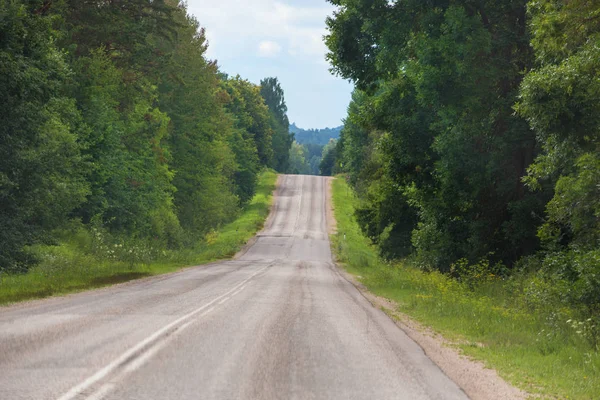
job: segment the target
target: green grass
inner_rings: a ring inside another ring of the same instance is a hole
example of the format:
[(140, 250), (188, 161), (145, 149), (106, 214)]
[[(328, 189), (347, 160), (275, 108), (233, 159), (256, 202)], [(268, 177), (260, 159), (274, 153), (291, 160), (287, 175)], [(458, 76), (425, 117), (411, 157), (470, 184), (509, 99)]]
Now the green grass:
[(588, 342), (567, 323), (559, 319), (562, 310), (531, 310), (524, 306), (524, 287), (531, 281), (531, 277), (523, 276), (504, 281), (493, 277), (471, 288), (437, 272), (425, 272), (409, 266), (407, 262), (387, 263), (378, 257), (377, 250), (362, 233), (353, 216), (358, 201), (343, 179), (339, 177), (333, 181), (333, 199), (338, 229), (338, 233), (332, 237), (332, 247), (340, 263), (372, 292), (396, 302), (401, 312), (440, 333), (453, 342), (465, 354), (495, 369), (510, 383), (542, 398), (600, 399), (600, 354), (592, 349)]
[[(202, 264), (232, 257), (261, 229), (269, 212), (277, 176), (274, 171), (268, 170), (260, 174), (256, 194), (252, 200), (234, 221), (207, 235), (205, 240), (193, 247), (177, 251), (165, 251), (159, 250), (116, 248), (107, 252), (121, 251), (133, 254), (132, 260), (127, 262), (127, 256), (111, 259), (82, 249), (90, 246), (82, 246), (80, 242), (89, 241), (90, 232), (80, 232), (81, 238), (74, 236), (69, 242), (56, 246), (40, 246), (36, 250), (41, 259), (40, 263), (26, 274), (18, 275), (0, 275), (0, 304), (4, 304), (31, 299), (91, 289), (140, 278), (177, 271), (187, 266)], [(139, 256), (136, 252), (148, 252)]]

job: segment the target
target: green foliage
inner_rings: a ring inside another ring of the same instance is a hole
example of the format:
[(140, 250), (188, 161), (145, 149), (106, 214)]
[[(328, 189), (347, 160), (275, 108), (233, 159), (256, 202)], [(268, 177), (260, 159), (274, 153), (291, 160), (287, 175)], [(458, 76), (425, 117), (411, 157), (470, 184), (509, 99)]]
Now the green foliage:
[(273, 132), (270, 121), (269, 109), (261, 96), (261, 88), (238, 76), (225, 82), (226, 89), (232, 98), (229, 108), (236, 118), (235, 127), (242, 130), (244, 139), (253, 141), (260, 165), (265, 166), (269, 164), (273, 156), (273, 149), (271, 146)]
[(585, 153), (576, 160), (574, 173), (566, 176), (561, 176), (558, 180), (555, 187), (555, 196), (547, 205), (547, 221), (540, 229), (540, 237), (546, 242), (562, 243), (569, 241), (572, 248), (585, 249), (596, 249), (600, 240), (600, 159), (597, 154)]
[(336, 141), (332, 139), (327, 145), (325, 145), (322, 151), (322, 157), (321, 161), (319, 165), (319, 169), (320, 175), (325, 176), (330, 176), (335, 172), (336, 154), (337, 150), (336, 145)]
[(471, 288), (488, 285), (489, 274), (507, 276), (524, 268), (535, 276), (530, 297), (537, 308), (539, 298), (570, 314), (554, 313), (556, 321), (575, 320), (595, 349), (598, 341), (598, 248), (600, 244), (600, 81), (597, 74), (600, 63), (600, 12), (596, 3), (587, 0), (561, 1), (445, 2), (333, 0), (340, 10), (327, 21), (329, 32), (326, 38), (333, 72), (354, 81), (356, 86), (338, 146), (337, 164), (346, 172), (361, 201), (354, 212), (362, 229), (387, 259), (409, 256), (412, 263), (422, 269), (443, 271)]
[(290, 149), (289, 154), (289, 163), (288, 172), (292, 174), (310, 174), (310, 167), (307, 161), (306, 156), (306, 151), (305, 147), (294, 141)]
[(422, 267), (448, 271), (451, 264), (466, 257), (472, 264), (489, 256), (492, 263), (500, 262), (511, 265), (522, 256), (534, 252), (539, 244), (535, 233), (548, 192), (532, 193), (526, 190), (521, 179), (535, 154), (535, 137), (523, 119), (515, 116), (512, 107), (517, 97), (522, 69), (533, 60), (525, 27), (525, 1), (473, 3), (468, 1), (423, 3), (415, 1), (399, 2), (333, 1), (340, 6), (340, 12), (328, 20), (329, 34), (326, 39), (333, 70), (343, 77), (354, 80), (357, 87), (341, 137), (339, 163), (365, 202), (360, 220), (362, 226), (376, 242), (382, 237), (394, 245), (384, 246), (387, 256), (401, 256), (413, 251)]
[[(595, 399), (600, 388), (600, 353), (596, 351), (598, 344), (598, 320), (590, 317), (581, 312), (583, 302), (572, 302), (571, 296), (579, 297), (582, 292), (574, 287), (600, 287), (597, 282), (573, 284), (565, 275), (539, 271), (542, 260), (538, 257), (523, 258), (520, 262), (520, 272), (505, 279), (502, 267), (485, 260), (473, 264), (463, 259), (453, 265), (454, 278), (436, 271), (427, 272), (411, 266), (409, 262), (391, 262), (380, 259), (377, 253), (379, 249), (363, 234), (356, 217), (356, 211), (363, 203), (340, 175), (333, 182), (333, 200), (338, 233), (332, 236), (332, 247), (338, 261), (372, 292), (395, 302), (397, 306), (387, 312), (402, 319), (407, 315), (433, 329), (471, 358), (484, 361), (487, 366), (495, 369), (505, 379), (535, 396), (547, 398)], [(589, 269), (591, 258), (577, 260), (577, 267), (562, 254), (556, 254), (551, 261), (556, 267), (570, 265), (569, 270)]]
[(176, 189), (173, 201), (177, 216), (183, 229), (187, 232), (190, 244), (211, 230), (235, 217), (239, 204), (238, 190), (234, 184), (234, 177), (237, 170), (236, 155), (230, 146), (233, 127), (224, 107), (225, 101), (222, 97), (217, 67), (205, 58), (207, 48), (205, 34), (195, 19), (187, 15), (184, 8), (180, 7), (172, 13), (177, 33), (175, 41), (160, 37), (155, 52), (164, 54), (159, 72), (158, 105), (170, 118), (168, 146), (172, 159), (170, 165), (175, 174), (172, 182)]
[(237, 253), (247, 241), (261, 229), (268, 214), (277, 176), (273, 171), (265, 170), (259, 174), (256, 194), (235, 220), (219, 229), (212, 231), (192, 246), (183, 249), (169, 250), (158, 246), (154, 240), (114, 234), (100, 224), (86, 225), (73, 221), (58, 233), (62, 243), (58, 246), (36, 245), (28, 250), (40, 261), (25, 274), (0, 274), (0, 304), (78, 291), (113, 284), (143, 277), (173, 272), (189, 265), (196, 265), (230, 257)]
[[(79, 58), (75, 63), (79, 86), (75, 93), (88, 134), (80, 139), (84, 145), (84, 155), (92, 167), (87, 179), (91, 186), (91, 195), (76, 213), (87, 223), (97, 218), (114, 231), (132, 234), (142, 232), (148, 236), (159, 234), (151, 230), (154, 220), (173, 221), (174, 226), (161, 229), (163, 234), (168, 230), (176, 231), (178, 225), (173, 215), (172, 198), (175, 189), (171, 183), (173, 174), (168, 165), (170, 154), (166, 148), (167, 128), (170, 121), (166, 114), (151, 105), (157, 99), (150, 87), (142, 95), (129, 93), (123, 81), (123, 72), (116, 67), (102, 48), (88, 56)], [(121, 104), (128, 104), (127, 109), (119, 108)]]
[(294, 140), (289, 151), (289, 166), (285, 173), (296, 174), (319, 175), (319, 168), (322, 158), (324, 147), (316, 144), (303, 144), (299, 143)]
[(239, 77), (232, 79), (225, 80), (222, 84), (231, 99), (227, 106), (235, 121), (234, 125), (236, 130), (231, 138), (231, 146), (235, 153), (238, 166), (235, 178), (238, 189), (238, 195), (243, 205), (252, 198), (255, 189), (257, 173), (261, 166), (265, 166), (267, 155), (265, 151), (266, 147), (271, 151), (270, 143), (273, 132), (271, 127), (269, 110), (261, 96), (259, 87)]
[(529, 168), (525, 181), (534, 191), (553, 186), (554, 196), (546, 205), (546, 220), (537, 232), (547, 252), (540, 255), (541, 270), (554, 281), (559, 281), (566, 290), (563, 296), (564, 303), (577, 308), (579, 312), (573, 319), (584, 336), (598, 348), (600, 311), (600, 292), (598, 247), (600, 243), (600, 144), (600, 83), (598, 79), (600, 29), (599, 8), (589, 1), (558, 2), (549, 0), (529, 3), (530, 27), (538, 64), (524, 79), (516, 110), (527, 119), (535, 134), (543, 151)]
[(329, 143), (330, 139), (339, 139), (340, 134), (342, 126), (334, 128), (312, 129), (304, 129), (297, 127), (293, 122), (289, 128), (290, 133), (293, 134), (296, 141), (301, 144), (311, 144), (324, 146)]
[(66, 95), (62, 82), (71, 78), (71, 71), (63, 59), (63, 55), (55, 45), (56, 34), (52, 28), (53, 18), (34, 12), (43, 5), (41, 1), (24, 2), (3, 0), (0, 4), (0, 90), (2, 94), (2, 106), (0, 110), (0, 222), (0, 272), (4, 270), (14, 271), (26, 269), (29, 258), (23, 251), (23, 246), (51, 239), (50, 232), (63, 224), (71, 210), (82, 202), (88, 190), (88, 185), (83, 178), (84, 167), (80, 153), (81, 145), (78, 140), (81, 121), (73, 100)]
[[(0, 88), (4, 101), (0, 116), (0, 206), (0, 220), (4, 227), (0, 233), (0, 271), (26, 271), (42, 255), (36, 248), (70, 242), (69, 235), (62, 235), (64, 225), (76, 220), (83, 224), (83, 230), (94, 228), (112, 241), (106, 243), (115, 254), (123, 243), (135, 243), (127, 261), (121, 258), (110, 261), (138, 263), (147, 248), (164, 251), (194, 247), (206, 234), (233, 220), (255, 195), (259, 170), (273, 163), (274, 146), (282, 163), (287, 162), (289, 134), (283, 92), (276, 78), (267, 79), (261, 88), (239, 78), (228, 80), (219, 72), (216, 63), (206, 59), (207, 44), (204, 30), (187, 12), (185, 4), (175, 0), (83, 1), (1, 0), (0, 5)], [(268, 96), (272, 111), (268, 108), (262, 95)], [(275, 141), (275, 132), (286, 133)]]
[(289, 132), (289, 121), (287, 115), (287, 106), (285, 102), (283, 90), (277, 78), (269, 77), (260, 81), (260, 93), (269, 109), (271, 117), (270, 123), (273, 132), (271, 142), (271, 152), (265, 155), (261, 158), (261, 162), (265, 163), (281, 173), (289, 169), (289, 156), (294, 138)]
[(292, 124), (290, 127), (290, 133), (294, 135), (294, 143), (290, 149), (290, 165), (286, 171), (290, 173), (298, 173), (314, 175), (322, 175), (321, 170), (321, 165), (324, 155), (328, 157), (327, 161), (329, 168), (333, 168), (336, 160), (335, 153), (335, 140), (330, 143), (331, 139), (339, 137), (339, 130), (342, 128), (331, 129), (327, 128), (323, 129), (304, 130)]
[(319, 167), (322, 157), (324, 146), (312, 143), (306, 143), (302, 145), (305, 147), (306, 160), (309, 166), (310, 174), (313, 175), (319, 175)]

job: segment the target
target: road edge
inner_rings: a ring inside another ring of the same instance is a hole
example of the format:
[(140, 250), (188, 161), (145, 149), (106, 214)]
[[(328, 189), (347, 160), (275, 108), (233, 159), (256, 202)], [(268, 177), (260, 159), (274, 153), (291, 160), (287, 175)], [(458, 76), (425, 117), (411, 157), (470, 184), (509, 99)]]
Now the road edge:
[(272, 222), (273, 208), (275, 204), (275, 199), (278, 194), (282, 177), (286, 175), (278, 174), (275, 183), (275, 188), (272, 193), (271, 202), (269, 206), (268, 214), (263, 227), (250, 239), (249, 239), (235, 255), (216, 260), (196, 264), (182, 265), (173, 271), (131, 279), (123, 282), (114, 283), (103, 286), (86, 288), (85, 289), (55, 294), (38, 298), (33, 298), (2, 304), (0, 304), (0, 311), (8, 309), (14, 309), (32, 307), (42, 303), (47, 303), (75, 296), (83, 296), (109, 290), (119, 290), (132, 285), (141, 284), (167, 279), (175, 275), (183, 273), (194, 268), (208, 268), (214, 265), (229, 261), (235, 261), (247, 251), (256, 241), (261, 232)]
[(271, 226), (273, 222), (274, 214), (274, 207), (276, 207), (278, 197), (281, 185), (283, 178), (287, 176), (284, 174), (278, 174), (275, 184), (275, 188), (272, 193), (271, 199), (271, 203), (269, 207), (269, 211), (262, 228), (251, 238), (244, 245), (231, 259), (236, 260), (243, 256), (256, 242), (264, 230)]
[[(332, 247), (332, 255), (333, 263), (341, 276), (354, 286), (372, 306), (381, 310), (410, 338), (421, 347), (425, 354), (453, 381), (473, 400), (494, 400), (500, 398), (506, 400), (524, 400), (528, 398), (529, 394), (511, 385), (498, 375), (494, 369), (487, 368), (484, 363), (470, 358), (461, 353), (456, 343), (445, 338), (428, 327), (416, 321), (407, 315), (398, 311), (398, 305), (391, 300), (375, 295), (352, 274), (348, 272), (338, 260)], [(331, 185), (334, 178), (328, 178), (326, 186), (327, 211), (327, 229), (330, 236), (336, 234), (336, 225)]]

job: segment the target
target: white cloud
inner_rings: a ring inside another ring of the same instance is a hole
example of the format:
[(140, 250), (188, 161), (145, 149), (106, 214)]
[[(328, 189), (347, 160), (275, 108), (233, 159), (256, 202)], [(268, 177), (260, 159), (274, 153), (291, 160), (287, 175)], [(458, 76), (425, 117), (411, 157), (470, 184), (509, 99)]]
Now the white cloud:
[(277, 42), (273, 41), (266, 40), (260, 42), (258, 48), (258, 55), (262, 57), (274, 57), (278, 55), (281, 51), (281, 47)]
[(337, 126), (345, 115), (352, 88), (351, 84), (330, 74), (325, 56), (327, 50), (322, 38), (326, 33), (325, 18), (338, 8), (323, 0), (187, 0), (188, 12), (197, 18), (201, 26), (205, 28), (209, 44), (207, 57), (217, 61), (221, 70), (233, 75), (238, 74), (256, 84), (266, 76), (277, 76), (285, 92), (289, 118), (305, 128), (314, 127)]
[[(264, 56), (271, 56), (280, 52), (282, 47), (288, 49), (288, 53), (295, 57), (308, 58), (321, 63), (327, 50), (321, 37), (326, 33), (324, 19), (336, 8), (325, 2), (312, 2), (312, 6), (286, 4), (276, 0), (255, 0), (251, 1), (229, 0), (188, 0), (188, 10), (196, 16), (202, 26), (207, 28), (208, 34), (218, 38), (220, 44), (228, 43), (227, 47), (232, 50), (231, 43), (235, 43), (243, 50), (256, 45), (252, 43), (260, 42), (259, 55)], [(274, 43), (278, 46), (273, 46), (265, 43)], [(209, 50), (209, 56), (215, 54)], [(213, 40), (210, 45), (215, 45)]]

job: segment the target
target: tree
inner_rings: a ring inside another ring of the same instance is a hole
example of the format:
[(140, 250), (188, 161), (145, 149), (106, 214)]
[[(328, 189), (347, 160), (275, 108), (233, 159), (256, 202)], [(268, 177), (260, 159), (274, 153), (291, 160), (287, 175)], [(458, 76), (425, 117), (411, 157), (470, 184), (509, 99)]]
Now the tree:
[[(532, 189), (540, 191), (550, 187), (554, 189), (554, 195), (546, 206), (546, 219), (538, 232), (546, 250), (542, 255), (543, 271), (568, 282), (570, 290), (564, 295), (572, 305), (582, 310), (583, 319), (589, 321), (591, 326), (599, 326), (600, 316), (600, 254), (598, 247), (600, 236), (600, 84), (597, 68), (600, 64), (600, 11), (594, 2), (579, 0), (564, 2), (544, 0), (529, 3), (530, 26), (537, 63), (536, 68), (529, 72), (522, 83), (517, 111), (527, 119), (543, 150), (529, 168), (526, 182)], [(595, 340), (599, 336), (596, 329)]]
[(158, 97), (150, 86), (144, 92), (130, 91), (124, 80), (124, 72), (116, 67), (104, 48), (90, 52), (90, 56), (83, 56), (74, 61), (78, 85), (74, 91), (87, 131), (80, 139), (84, 145), (83, 154), (91, 166), (87, 179), (92, 189), (86, 201), (75, 213), (86, 223), (93, 221), (100, 222), (114, 232), (152, 237), (176, 234), (178, 227), (172, 204), (174, 188), (172, 184), (173, 174), (169, 166), (170, 154), (166, 146), (169, 118), (153, 105)]
[(207, 47), (205, 35), (197, 20), (187, 14), (184, 7), (180, 6), (172, 13), (177, 33), (175, 42), (162, 36), (156, 45), (156, 53), (164, 54), (159, 65), (158, 88), (158, 106), (171, 118), (169, 141), (169, 148), (172, 155), (171, 167), (175, 172), (173, 183), (176, 189), (174, 200), (177, 215), (181, 225), (192, 239), (232, 219), (238, 210), (239, 198), (236, 194), (234, 177), (237, 170), (236, 155), (230, 146), (233, 124), (224, 107), (228, 100), (221, 90), (219, 72), (216, 64), (205, 59)]
[(83, 178), (84, 165), (80, 155), (80, 144), (77, 137), (82, 123), (74, 102), (66, 93), (63, 84), (72, 74), (61, 53), (55, 46), (55, 33), (52, 28), (52, 17), (36, 12), (44, 5), (42, 1), (19, 2), (13, 1), (1, 1), (0, 7), (0, 88), (3, 103), (0, 109), (0, 221), (0, 271), (26, 270), (29, 260), (23, 246), (51, 240), (53, 230), (65, 222), (71, 210), (82, 202), (89, 188)]
[[(511, 265), (520, 257), (537, 249), (536, 227), (548, 192), (532, 193), (526, 190), (522, 178), (535, 155), (535, 138), (524, 119), (515, 116), (512, 107), (516, 99), (523, 69), (533, 62), (526, 29), (525, 0), (476, 3), (470, 1), (446, 2), (399, 1), (330, 1), (341, 8), (327, 22), (329, 33), (326, 37), (333, 72), (354, 81), (364, 101), (352, 109), (342, 135), (343, 159), (348, 159), (352, 179), (359, 179), (366, 154), (370, 154), (377, 163), (365, 166), (363, 191), (374, 202), (369, 215), (379, 221), (375, 224), (363, 220), (363, 225), (377, 226), (373, 236), (389, 238), (395, 232), (404, 237), (407, 231), (412, 232), (412, 242), (420, 265), (446, 270), (460, 257), (475, 261), (485, 258)], [(389, 207), (391, 198), (412, 218), (381, 210)], [(380, 172), (380, 182), (374, 182), (371, 167)]]
[(310, 174), (310, 167), (307, 162), (305, 151), (304, 147), (298, 143), (294, 141), (291, 147), (289, 157), (289, 168), (288, 173), (295, 174)]
[(325, 176), (329, 176), (333, 175), (337, 156), (336, 153), (336, 141), (332, 138), (327, 145), (323, 147), (322, 153), (322, 157), (321, 161), (319, 165), (319, 171), (320, 175)]
[[(247, 203), (254, 195), (257, 175), (261, 166), (265, 166), (266, 149), (271, 150), (271, 138), (273, 134), (270, 123), (271, 117), (257, 86), (239, 77), (232, 79), (223, 80), (223, 85), (229, 96), (230, 100), (227, 107), (233, 119), (237, 134), (231, 145), (235, 152), (238, 161), (239, 169), (236, 173), (236, 182), (239, 189), (238, 193), (243, 204)], [(263, 156), (262, 161), (259, 154), (259, 146)]]
[(265, 104), (264, 99), (261, 95), (261, 88), (238, 76), (227, 81), (231, 89), (229, 91), (233, 101), (229, 107), (235, 116), (237, 127), (243, 130), (247, 138), (251, 138), (254, 142), (259, 159), (259, 163), (264, 166), (270, 165), (273, 156), (272, 137), (274, 133), (271, 125), (269, 109)]
[(287, 107), (285, 102), (283, 90), (277, 78), (270, 77), (260, 81), (260, 92), (271, 114), (271, 126), (273, 131), (272, 142), (273, 157), (269, 165), (278, 171), (282, 172), (288, 170), (289, 161), (289, 156), (293, 140), (293, 135), (289, 133), (289, 121), (287, 115)]
[[(101, 228), (107, 241), (135, 243), (144, 246), (164, 249), (196, 244), (208, 232), (233, 219), (254, 195), (258, 171), (263, 167), (273, 165), (273, 145), (278, 149), (278, 163), (286, 166), (290, 139), (283, 93), (276, 78), (265, 80), (265, 89), (240, 78), (229, 79), (220, 72), (216, 63), (206, 59), (207, 44), (205, 33), (195, 18), (187, 14), (186, 5), (178, 0), (67, 0), (53, 1), (31, 0), (0, 1), (0, 87), (5, 102), (0, 114), (0, 150), (4, 158), (0, 161), (0, 220), (5, 227), (0, 234), (0, 270), (26, 269), (32, 263), (27, 246), (38, 243), (50, 244), (69, 239), (57, 229), (73, 218), (85, 228)], [(261, 90), (269, 98), (273, 111), (266, 105)]]

